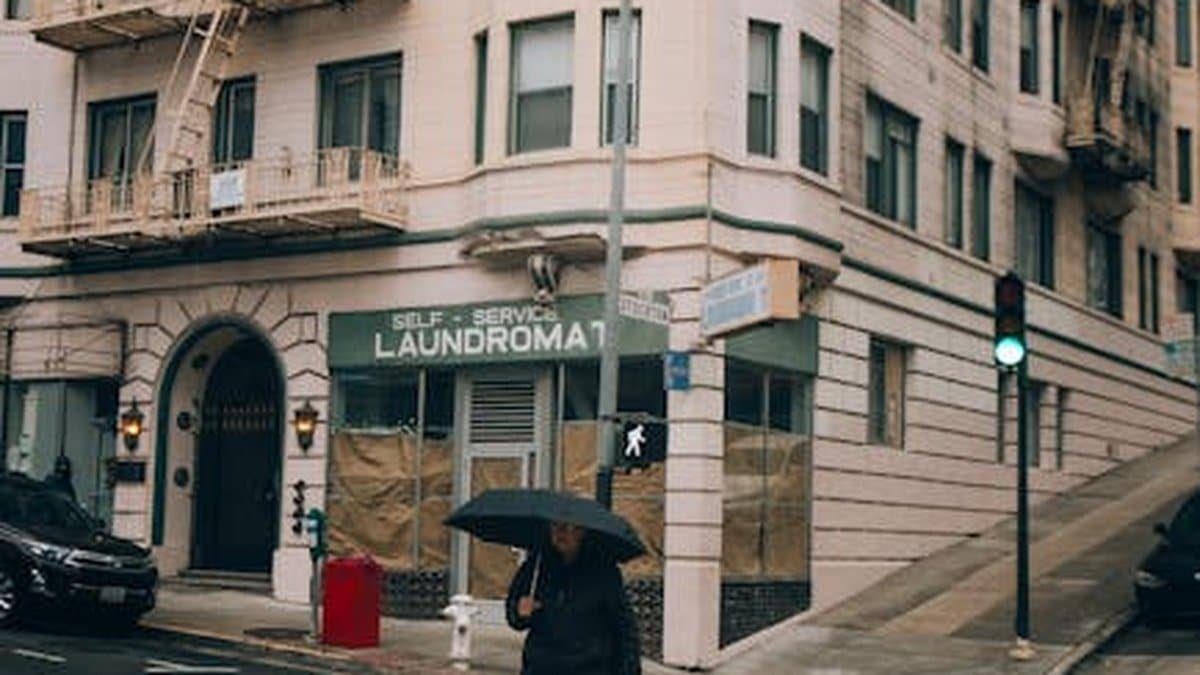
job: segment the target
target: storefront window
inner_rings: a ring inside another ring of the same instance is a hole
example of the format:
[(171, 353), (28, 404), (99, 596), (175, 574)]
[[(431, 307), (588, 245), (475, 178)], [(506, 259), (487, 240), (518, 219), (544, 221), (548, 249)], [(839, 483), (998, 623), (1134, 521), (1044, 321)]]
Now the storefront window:
[[(722, 569), (723, 598), (721, 644), (727, 644), (805, 609), (808, 605), (809, 553), (809, 477), (811, 454), (811, 382), (809, 377), (730, 360), (726, 362), (725, 394), (723, 542)], [(773, 598), (770, 602), (754, 607), (754, 618), (740, 616), (745, 609), (737, 599), (745, 587), (753, 587), (757, 595)]]
[[(589, 496), (594, 495), (597, 446), (597, 397), (599, 389), (599, 364), (594, 361), (563, 364), (561, 371), (562, 418), (559, 427), (558, 474), (562, 489)], [(650, 553), (633, 561), (624, 568), (628, 578), (661, 576), (664, 514), (665, 465), (658, 461), (642, 472), (626, 474), (619, 471), (614, 479), (613, 500), (614, 510), (629, 519)], [(666, 418), (666, 394), (663, 387), (662, 363), (660, 359), (623, 359), (620, 368), (617, 405), (619, 413), (642, 413), (659, 420)], [(653, 457), (665, 457), (667, 437), (665, 423), (651, 422), (644, 451)]]
[(454, 372), (440, 370), (377, 371), (338, 374), (330, 465), (329, 514), (331, 554), (336, 555), (369, 554), (390, 572), (449, 569), (450, 537), (442, 522), (453, 502), (454, 412)]

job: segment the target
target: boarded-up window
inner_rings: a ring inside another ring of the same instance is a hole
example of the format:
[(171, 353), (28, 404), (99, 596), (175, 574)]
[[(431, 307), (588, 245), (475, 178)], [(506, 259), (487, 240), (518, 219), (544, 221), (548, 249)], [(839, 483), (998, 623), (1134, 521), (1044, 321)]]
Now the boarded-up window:
[(795, 374), (775, 372), (731, 361), (726, 363), (724, 449), (724, 506), (722, 578), (783, 579), (808, 579), (808, 495), (810, 456), (811, 389), (808, 378)]
[(441, 521), (448, 515), (453, 499), (453, 459), (454, 377), (447, 371), (339, 374), (330, 470), (331, 483), (328, 501), (330, 552), (336, 556), (369, 554), (388, 570), (443, 569), (449, 566), (450, 537)]

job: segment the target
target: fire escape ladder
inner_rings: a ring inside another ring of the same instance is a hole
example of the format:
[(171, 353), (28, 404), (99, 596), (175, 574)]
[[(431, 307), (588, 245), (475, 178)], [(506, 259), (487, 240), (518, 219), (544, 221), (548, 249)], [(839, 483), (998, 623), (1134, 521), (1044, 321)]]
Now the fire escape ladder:
[[(189, 170), (206, 161), (213, 112), (228, 65), (236, 51), (241, 34), (250, 17), (251, 9), (241, 2), (223, 3), (214, 8), (205, 0), (197, 0), (196, 9), (190, 19), (163, 94), (165, 104), (177, 106), (171, 119), (164, 173), (170, 176)], [(138, 162), (139, 171), (146, 171), (153, 145), (147, 143)], [(183, 78), (190, 61), (190, 72)], [(160, 118), (156, 116), (156, 128)]]

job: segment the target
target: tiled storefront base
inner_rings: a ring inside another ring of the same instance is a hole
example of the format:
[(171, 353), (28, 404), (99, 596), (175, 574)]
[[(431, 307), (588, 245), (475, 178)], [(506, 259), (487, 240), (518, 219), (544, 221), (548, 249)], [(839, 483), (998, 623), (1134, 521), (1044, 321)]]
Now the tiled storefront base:
[(807, 581), (727, 581), (722, 582), (721, 589), (720, 628), (719, 645), (723, 647), (753, 634), (803, 611), (809, 606), (811, 586)]
[[(441, 610), (449, 603), (449, 578), (448, 569), (415, 571), (385, 570), (382, 588), (382, 613), (387, 616), (409, 619), (442, 619)], [(627, 594), (640, 628), (642, 652), (645, 656), (657, 659), (661, 657), (663, 622), (663, 587), (662, 578), (649, 578), (631, 579), (627, 585)]]
[(441, 610), (449, 603), (449, 573), (447, 569), (414, 571), (402, 570), (387, 570), (384, 574), (382, 593), (382, 614), (398, 618), (419, 619), (441, 619)]

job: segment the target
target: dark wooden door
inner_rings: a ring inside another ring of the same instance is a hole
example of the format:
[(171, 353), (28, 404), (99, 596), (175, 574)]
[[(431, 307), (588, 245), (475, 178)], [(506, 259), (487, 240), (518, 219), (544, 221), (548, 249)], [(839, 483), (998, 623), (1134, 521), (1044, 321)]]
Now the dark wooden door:
[(197, 568), (269, 573), (278, 532), (281, 427), (279, 377), (274, 359), (262, 343), (254, 339), (246, 339), (229, 348), (221, 357), (210, 376), (203, 403), (197, 461), (196, 512), (193, 564)]

